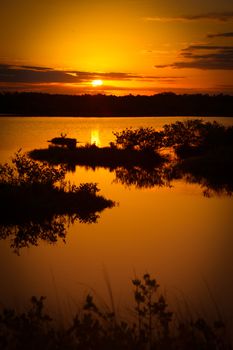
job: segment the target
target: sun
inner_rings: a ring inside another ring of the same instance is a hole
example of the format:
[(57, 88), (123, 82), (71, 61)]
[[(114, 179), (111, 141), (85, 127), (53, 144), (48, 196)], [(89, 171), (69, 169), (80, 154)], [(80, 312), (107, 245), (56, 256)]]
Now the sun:
[(91, 83), (93, 87), (95, 87), (103, 85), (103, 81), (99, 79), (95, 80), (94, 79)]

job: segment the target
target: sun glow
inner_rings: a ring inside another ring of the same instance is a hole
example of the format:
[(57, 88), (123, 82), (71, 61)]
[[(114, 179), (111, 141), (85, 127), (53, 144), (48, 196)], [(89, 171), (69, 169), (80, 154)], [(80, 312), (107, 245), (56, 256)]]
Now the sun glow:
[(100, 143), (99, 130), (92, 130), (91, 133), (91, 144), (95, 144), (96, 146), (100, 146)]
[(94, 85), (94, 87), (103, 85), (103, 81), (99, 79), (97, 80), (93, 80), (91, 83), (93, 87)]

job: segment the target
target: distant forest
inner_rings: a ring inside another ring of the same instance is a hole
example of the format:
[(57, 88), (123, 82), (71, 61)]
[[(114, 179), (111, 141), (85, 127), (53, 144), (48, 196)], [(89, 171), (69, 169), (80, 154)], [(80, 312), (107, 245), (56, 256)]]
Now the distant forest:
[(125, 96), (87, 95), (70, 95), (23, 92), (22, 93), (16, 92), (13, 93), (3, 92), (0, 95), (0, 114), (26, 115), (41, 116), (45, 115), (50, 116), (145, 116), (233, 116), (233, 96), (227, 95), (190, 94), (178, 95), (169, 92), (158, 94), (151, 96), (137, 96), (129, 95)]

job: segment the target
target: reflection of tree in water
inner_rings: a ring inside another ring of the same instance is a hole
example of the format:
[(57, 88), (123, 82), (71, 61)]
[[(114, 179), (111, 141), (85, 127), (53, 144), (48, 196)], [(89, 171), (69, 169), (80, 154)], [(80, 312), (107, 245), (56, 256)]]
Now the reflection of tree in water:
[(116, 177), (115, 182), (123, 184), (127, 186), (134, 186), (137, 188), (149, 188), (166, 186), (167, 187), (171, 187), (172, 180), (182, 180), (188, 183), (198, 184), (203, 190), (203, 195), (207, 197), (218, 195), (226, 195), (231, 196), (233, 193), (233, 170), (231, 165), (226, 166), (226, 164), (221, 166), (215, 160), (213, 163), (209, 163), (204, 159), (193, 158), (183, 161), (178, 161), (175, 163), (165, 164), (157, 168), (148, 168), (136, 167), (128, 168), (120, 167), (115, 170), (115, 175)]
[(0, 239), (5, 239), (10, 238), (10, 245), (13, 250), (16, 254), (19, 254), (22, 248), (28, 248), (31, 246), (38, 246), (40, 241), (44, 241), (50, 244), (55, 244), (58, 240), (62, 240), (65, 244), (65, 242), (68, 226), (76, 221), (83, 223), (96, 223), (99, 216), (95, 213), (82, 213), (84, 214), (62, 215), (55, 215), (50, 218), (45, 219), (36, 221), (32, 220), (24, 222), (11, 224), (0, 224)]
[(233, 183), (221, 183), (215, 179), (194, 176), (191, 174), (187, 174), (182, 178), (184, 178), (186, 182), (190, 183), (199, 184), (203, 190), (203, 194), (205, 197), (222, 196), (226, 195), (228, 196), (232, 196), (233, 192)]
[(120, 167), (115, 170), (116, 182), (119, 183), (119, 182), (127, 186), (133, 185), (137, 188), (151, 188), (157, 186), (159, 187), (164, 186), (169, 186), (169, 179), (166, 170), (166, 166), (162, 166), (155, 168), (144, 168), (136, 166), (129, 168)]
[(31, 246), (38, 246), (39, 241), (43, 240), (51, 244), (56, 242), (61, 238), (65, 243), (66, 231), (66, 217), (55, 217), (50, 220), (47, 220), (43, 222), (35, 222), (31, 221), (23, 224), (13, 225), (5, 226), (7, 225), (1, 225), (0, 228), (1, 229), (0, 238), (3, 239), (10, 237), (11, 241), (10, 245), (13, 249), (15, 253), (19, 254), (20, 249), (27, 247), (28, 248)]
[(197, 157), (192, 159), (188, 159), (177, 163), (173, 168), (172, 173), (172, 177), (178, 179), (182, 179), (189, 183), (199, 184), (203, 190), (203, 195), (207, 197), (218, 196), (223, 195), (232, 196), (233, 192), (233, 167), (231, 161), (226, 161), (220, 158), (210, 159), (212, 158), (206, 159), (201, 157)]

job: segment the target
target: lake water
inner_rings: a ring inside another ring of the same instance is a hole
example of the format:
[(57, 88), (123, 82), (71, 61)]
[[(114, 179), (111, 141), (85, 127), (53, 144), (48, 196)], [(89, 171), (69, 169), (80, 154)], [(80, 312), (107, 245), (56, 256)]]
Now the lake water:
[[(115, 172), (100, 168), (92, 170), (77, 166), (75, 173), (68, 173), (68, 178), (76, 183), (85, 182), (97, 182), (102, 195), (115, 201), (118, 205), (101, 213), (97, 224), (75, 223), (69, 227), (65, 243), (61, 240), (52, 245), (42, 241), (36, 246), (21, 249), (19, 257), (10, 249), (10, 239), (0, 240), (0, 278), (1, 282), (0, 303), (6, 305), (13, 305), (21, 308), (25, 306), (32, 295), (45, 295), (48, 299), (48, 306), (61, 317), (69, 316), (75, 311), (87, 291), (92, 288), (99, 297), (109, 301), (106, 279), (110, 281), (116, 305), (122, 309), (129, 307), (132, 289), (130, 279), (148, 272), (157, 278), (163, 292), (168, 296), (172, 309), (178, 309), (185, 302), (196, 312), (216, 315), (215, 299), (224, 317), (231, 323), (233, 312), (233, 256), (232, 252), (233, 240), (233, 198), (226, 195), (214, 195), (209, 198), (203, 195), (203, 189), (197, 184), (191, 184), (181, 180), (172, 181), (171, 187), (157, 186), (150, 188), (137, 188), (133, 186), (127, 186), (116, 180)], [(37, 148), (47, 147), (47, 140), (64, 133), (69, 137), (76, 137), (82, 144), (95, 142), (98, 146), (104, 146), (114, 139), (111, 131), (119, 131), (127, 127), (151, 126), (160, 129), (164, 124), (184, 119), (179, 117), (111, 118), (30, 117), (0, 117), (0, 162), (6, 162), (20, 147), (24, 152)], [(233, 118), (207, 118), (211, 121), (216, 120), (226, 125), (233, 125)]]

